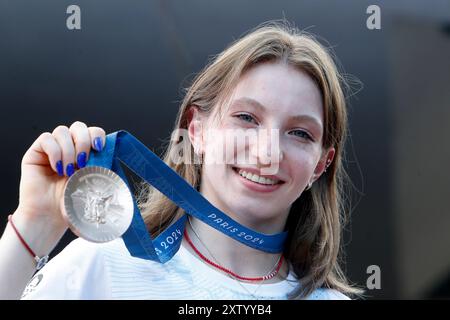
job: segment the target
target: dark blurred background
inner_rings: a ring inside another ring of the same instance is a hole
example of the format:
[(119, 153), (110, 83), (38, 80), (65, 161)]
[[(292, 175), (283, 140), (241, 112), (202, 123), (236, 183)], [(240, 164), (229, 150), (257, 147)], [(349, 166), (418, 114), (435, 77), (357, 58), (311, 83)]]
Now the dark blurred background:
[[(412, 299), (450, 298), (450, 217), (449, 148), (450, 123), (450, 0), (364, 1), (359, 0), (323, 1), (268, 1), (144, 0), (48, 1), (0, 0), (0, 99), (2, 151), (0, 160), (1, 184), (1, 230), (6, 225), (6, 217), (17, 207), (21, 157), (41, 132), (51, 131), (59, 124), (69, 125), (76, 120), (103, 127), (108, 132), (124, 129), (131, 132), (155, 152), (160, 153), (162, 141), (169, 138), (182, 95), (183, 85), (206, 64), (210, 57), (220, 52), (232, 41), (264, 21), (285, 18), (300, 28), (318, 35), (323, 43), (333, 48), (345, 72), (358, 78), (364, 86), (354, 86), (356, 94), (349, 98), (351, 138), (347, 146), (348, 170), (355, 185), (352, 218), (345, 234), (347, 273), (352, 282), (366, 286), (368, 265), (378, 265), (381, 271), (381, 289), (366, 290), (369, 299)], [(73, 3), (81, 7), (81, 30), (70, 30), (66, 27), (67, 7)], [(366, 8), (374, 4), (381, 8), (381, 30), (368, 30)], [(55, 253), (74, 237), (68, 233)]]

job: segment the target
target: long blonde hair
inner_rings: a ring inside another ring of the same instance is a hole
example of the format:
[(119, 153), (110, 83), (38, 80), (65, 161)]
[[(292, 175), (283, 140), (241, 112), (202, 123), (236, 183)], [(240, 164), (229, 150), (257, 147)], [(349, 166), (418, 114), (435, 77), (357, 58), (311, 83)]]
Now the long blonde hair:
[[(174, 129), (187, 129), (189, 123), (188, 114), (189, 106), (195, 106), (206, 115), (210, 115), (227, 99), (243, 73), (256, 64), (268, 61), (280, 61), (296, 67), (306, 72), (317, 84), (323, 97), (324, 118), (323, 149), (335, 147), (335, 159), (324, 174), (292, 204), (287, 223), (288, 238), (285, 247), (284, 253), (299, 280), (298, 285), (289, 295), (290, 299), (306, 297), (317, 288), (333, 288), (345, 294), (358, 294), (361, 290), (349, 285), (340, 266), (341, 236), (347, 213), (344, 204), (343, 182), (347, 176), (342, 165), (343, 151), (347, 130), (347, 117), (345, 97), (342, 87), (346, 83), (336, 66), (329, 52), (310, 34), (299, 30), (285, 22), (272, 22), (261, 25), (233, 43), (221, 53), (212, 59), (196, 77), (187, 89), (175, 122)], [(139, 205), (146, 224), (151, 235), (155, 236), (186, 213), (153, 187), (147, 185), (141, 189)], [(182, 142), (182, 136), (171, 139), (162, 157), (165, 162), (189, 183), (198, 190), (201, 182), (201, 167), (191, 161), (196, 155), (192, 147), (181, 155), (184, 161), (173, 162), (175, 152), (179, 154), (180, 150), (177, 146)]]

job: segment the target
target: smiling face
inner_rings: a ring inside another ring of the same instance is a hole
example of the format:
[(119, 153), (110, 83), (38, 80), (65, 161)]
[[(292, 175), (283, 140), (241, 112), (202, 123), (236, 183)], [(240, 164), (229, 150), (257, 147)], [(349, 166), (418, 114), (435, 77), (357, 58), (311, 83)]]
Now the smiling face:
[[(308, 74), (292, 66), (277, 62), (259, 63), (243, 74), (233, 92), (229, 103), (219, 123), (213, 127), (215, 134), (214, 139), (204, 139), (203, 142), (196, 141), (205, 156), (203, 165), (200, 192), (214, 205), (241, 223), (256, 230), (268, 233), (282, 231), (292, 203), (298, 198), (309, 183), (317, 179), (323, 171), (326, 158), (333, 158), (334, 150), (323, 152), (322, 147), (323, 123), (323, 108), (321, 94), (318, 87)], [(253, 141), (240, 139), (234, 148), (226, 148), (226, 160), (219, 163), (211, 163), (210, 158), (212, 153), (207, 151), (220, 149), (226, 142), (226, 133), (231, 130), (250, 130), (256, 133), (265, 130), (279, 129), (278, 139), (279, 157), (267, 157), (267, 151), (271, 149), (270, 139)], [(260, 170), (269, 166), (275, 167), (277, 171), (269, 175)], [(235, 159), (247, 159), (244, 163)], [(193, 132), (193, 121), (189, 132)], [(269, 179), (259, 179), (264, 176)]]

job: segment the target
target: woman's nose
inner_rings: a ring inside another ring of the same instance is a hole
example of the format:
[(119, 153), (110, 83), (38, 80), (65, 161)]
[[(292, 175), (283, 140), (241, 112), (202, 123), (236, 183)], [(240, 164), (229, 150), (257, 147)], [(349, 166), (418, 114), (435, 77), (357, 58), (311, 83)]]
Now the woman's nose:
[(257, 159), (259, 166), (269, 165), (280, 162), (283, 158), (283, 153), (280, 147), (279, 130), (277, 129), (265, 130), (267, 129), (262, 129), (258, 131), (257, 143), (250, 147), (251, 148), (252, 156)]

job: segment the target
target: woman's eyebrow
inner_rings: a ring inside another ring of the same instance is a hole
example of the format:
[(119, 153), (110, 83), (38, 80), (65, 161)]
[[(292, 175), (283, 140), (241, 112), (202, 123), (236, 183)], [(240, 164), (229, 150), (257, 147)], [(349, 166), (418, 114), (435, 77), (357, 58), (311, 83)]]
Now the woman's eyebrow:
[[(256, 100), (248, 97), (241, 97), (241, 98), (234, 100), (231, 104), (231, 106), (246, 105), (250, 105), (254, 107), (264, 113), (267, 111), (267, 108), (262, 104)], [(304, 121), (306, 120), (314, 123), (321, 128), (322, 126), (322, 122), (316, 118), (316, 117), (304, 114), (305, 115), (297, 115), (290, 117), (291, 120), (295, 122), (296, 121)]]

